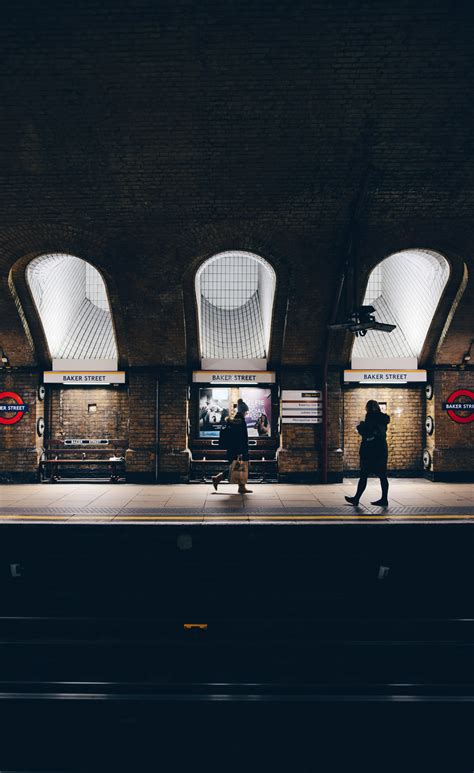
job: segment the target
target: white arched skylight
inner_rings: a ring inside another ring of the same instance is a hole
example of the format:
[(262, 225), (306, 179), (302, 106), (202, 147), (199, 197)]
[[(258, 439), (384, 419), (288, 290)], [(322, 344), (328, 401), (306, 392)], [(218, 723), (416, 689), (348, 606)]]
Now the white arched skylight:
[(252, 253), (241, 251), (227, 251), (216, 255), (209, 259), (201, 266), (196, 275), (196, 288), (202, 365), (204, 369), (230, 366), (265, 369), (270, 345), (271, 324), (276, 278), (273, 268), (262, 258)]
[(374, 307), (377, 321), (396, 324), (396, 328), (391, 334), (369, 330), (366, 335), (355, 339), (352, 354), (352, 368), (380, 367), (400, 368), (417, 368), (420, 355), (434, 314), (449, 276), (449, 265), (445, 258), (436, 252), (420, 249), (413, 249), (393, 254), (380, 262), (371, 273), (363, 303)]
[(91, 264), (79, 258), (64, 253), (54, 253), (38, 256), (27, 266), (26, 277), (42, 323), (53, 362), (53, 369), (102, 369), (113, 370), (117, 368), (117, 349), (111, 313), (106, 288), (101, 275)]

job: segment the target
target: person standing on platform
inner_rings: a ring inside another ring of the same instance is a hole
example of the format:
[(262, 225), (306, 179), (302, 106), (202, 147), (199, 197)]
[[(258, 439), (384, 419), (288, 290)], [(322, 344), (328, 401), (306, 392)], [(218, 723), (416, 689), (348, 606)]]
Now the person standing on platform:
[[(230, 466), (227, 474), (230, 478), (231, 465), (239, 456), (248, 465), (249, 457), (248, 432), (245, 418), (249, 411), (247, 404), (240, 398), (237, 404), (237, 412), (232, 419), (226, 418), (225, 428), (221, 431), (220, 443), (225, 442), (225, 447), (228, 461)], [(222, 472), (212, 477), (212, 482), (215, 490), (217, 491), (218, 485), (226, 476), (226, 473)], [(238, 492), (242, 494), (253, 492), (247, 488), (245, 483), (239, 483), (238, 488)]]
[(346, 501), (352, 505), (357, 506), (362, 495), (367, 485), (367, 480), (370, 474), (378, 476), (380, 480), (382, 492), (381, 498), (370, 504), (384, 507), (388, 506), (388, 493), (389, 485), (387, 477), (387, 467), (388, 449), (386, 437), (387, 427), (391, 418), (386, 414), (381, 412), (379, 404), (376, 400), (369, 400), (366, 405), (366, 419), (358, 424), (357, 431), (362, 437), (359, 452), (361, 465), (361, 471), (356, 493), (353, 497), (345, 496)]

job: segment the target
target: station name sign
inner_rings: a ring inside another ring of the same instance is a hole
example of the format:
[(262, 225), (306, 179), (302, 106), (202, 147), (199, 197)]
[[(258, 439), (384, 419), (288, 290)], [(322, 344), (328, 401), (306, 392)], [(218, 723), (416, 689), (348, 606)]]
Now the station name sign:
[(64, 446), (73, 446), (96, 445), (108, 445), (110, 440), (106, 439), (101, 439), (79, 438), (64, 438)]
[(275, 383), (275, 372), (263, 371), (193, 371), (193, 383), (203, 383), (217, 385), (246, 384), (262, 384)]
[(468, 424), (474, 421), (474, 391), (465, 388), (461, 388), (454, 391), (448, 398), (447, 402), (443, 402), (443, 409), (447, 411), (448, 416), (454, 421), (459, 424)]
[(384, 384), (402, 384), (427, 381), (427, 374), (426, 370), (362, 370), (357, 369), (353, 370), (344, 370), (344, 383), (356, 383), (369, 385)]
[(25, 403), (20, 395), (14, 392), (9, 391), (0, 392), (0, 401), (5, 399), (9, 401), (8, 403), (0, 402), (0, 424), (5, 425), (12, 425), (18, 423), (23, 417), (28, 410), (28, 404)]
[(44, 384), (58, 384), (82, 386), (85, 385), (96, 386), (125, 383), (125, 371), (102, 371), (94, 372), (72, 371), (65, 372), (57, 371), (46, 371), (44, 374)]

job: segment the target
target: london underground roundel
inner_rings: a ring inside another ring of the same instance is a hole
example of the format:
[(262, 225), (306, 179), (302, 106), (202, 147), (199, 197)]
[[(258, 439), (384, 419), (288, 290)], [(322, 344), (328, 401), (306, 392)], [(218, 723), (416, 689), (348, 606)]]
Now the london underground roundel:
[[(24, 414), (28, 409), (28, 405), (23, 402), (21, 396), (14, 392), (9, 391), (0, 392), (0, 424), (7, 425), (13, 425), (20, 421)], [(14, 414), (7, 418), (4, 414)], [(11, 402), (3, 402), (8, 399)]]
[[(466, 424), (474, 421), (474, 392), (468, 389), (463, 388), (455, 390), (449, 397), (446, 403), (443, 403), (443, 407), (447, 412), (451, 419), (456, 422), (462, 424)], [(464, 415), (458, 415), (460, 411)]]

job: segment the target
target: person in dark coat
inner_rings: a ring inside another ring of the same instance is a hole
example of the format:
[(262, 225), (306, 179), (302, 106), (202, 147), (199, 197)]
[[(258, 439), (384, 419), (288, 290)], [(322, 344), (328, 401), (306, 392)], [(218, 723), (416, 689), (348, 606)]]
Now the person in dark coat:
[(382, 491), (382, 498), (370, 504), (378, 506), (388, 506), (388, 493), (389, 485), (387, 477), (387, 466), (388, 450), (386, 437), (387, 427), (390, 421), (390, 416), (381, 412), (379, 404), (376, 400), (369, 400), (366, 406), (366, 418), (357, 426), (357, 430), (362, 437), (359, 451), (361, 464), (361, 472), (356, 493), (353, 497), (344, 497), (349, 504), (357, 506), (361, 496), (367, 485), (368, 476), (372, 474), (379, 477)]
[[(241, 456), (243, 461), (249, 461), (248, 432), (245, 417), (249, 411), (247, 404), (240, 398), (237, 404), (237, 412), (233, 419), (226, 417), (226, 428), (224, 431), (225, 436), (227, 460), (229, 463), (229, 468), (226, 472), (222, 472), (212, 477), (212, 482), (215, 490), (217, 491), (218, 485), (224, 478), (230, 474), (230, 466), (235, 459)], [(239, 485), (238, 493), (252, 493), (252, 491), (246, 488), (245, 484)]]

